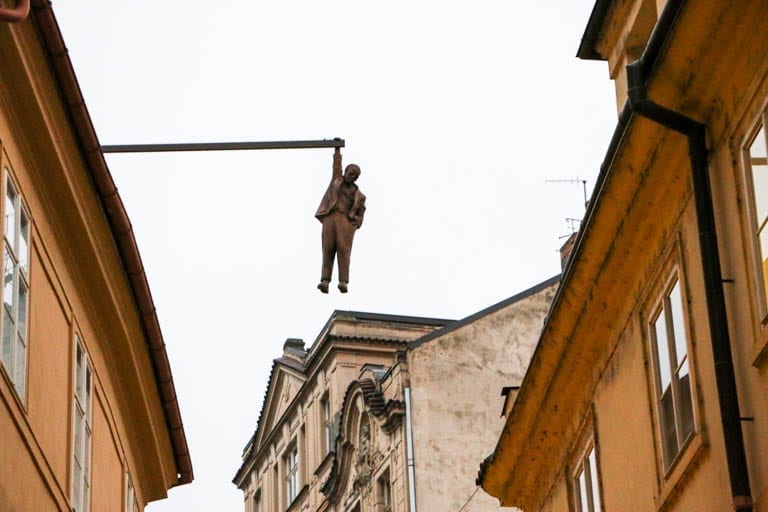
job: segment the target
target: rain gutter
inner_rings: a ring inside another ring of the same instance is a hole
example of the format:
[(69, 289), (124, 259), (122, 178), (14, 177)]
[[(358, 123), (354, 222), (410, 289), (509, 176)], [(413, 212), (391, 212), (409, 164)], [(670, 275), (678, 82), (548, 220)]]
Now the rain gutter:
[[(172, 486), (190, 483), (194, 478), (192, 466), (169, 362), (154, 304), (130, 222), (107, 165), (85, 103), (57, 22), (48, 0), (34, 0), (32, 13), (46, 50), (65, 105), (67, 109), (94, 185), (100, 199), (120, 255), (139, 312), (149, 351), (167, 428), (170, 435), (177, 471), (177, 480)], [(19, 0), (19, 7), (30, 0)]]
[[(692, 167), (692, 177), (705, 285), (706, 298), (714, 360), (717, 390), (731, 490), (733, 510), (749, 512), (753, 510), (732, 356), (724, 297), (712, 199), (707, 166), (707, 152), (705, 142), (705, 125), (683, 115), (660, 106), (647, 98), (647, 84), (685, 0), (669, 0), (661, 14), (640, 59), (628, 66), (629, 98), (621, 112), (595, 184), (593, 195), (596, 199), (588, 202), (581, 230), (575, 241), (571, 256), (563, 272), (562, 281), (556, 293), (545, 322), (545, 331), (550, 323), (553, 313), (564, 299), (564, 290), (568, 289), (574, 274), (575, 263), (584, 250), (585, 239), (590, 232), (597, 208), (616, 160), (619, 149), (626, 137), (635, 115), (645, 117), (686, 136), (689, 142), (689, 157)], [(593, 47), (611, 0), (598, 0), (590, 18), (590, 28), (585, 34), (577, 56), (583, 59), (602, 59)], [(499, 446), (481, 466), (478, 482), (483, 487), (487, 473), (499, 451)], [(529, 379), (527, 374), (522, 389)]]
[(609, 9), (614, 0), (597, 0), (590, 15), (586, 28), (581, 40), (577, 53), (577, 57), (586, 60), (604, 60), (602, 56), (597, 52), (596, 46), (605, 20)]
[[(665, 47), (685, 0), (669, 0), (662, 12), (640, 58), (627, 66), (628, 94), (628, 111), (646, 118), (687, 137), (692, 175), (693, 191), (698, 229), (711, 343), (713, 352), (715, 376), (729, 477), (733, 511), (749, 511), (753, 509), (735, 375), (724, 294), (713, 201), (708, 170), (708, 154), (706, 144), (706, 125), (654, 102), (647, 97), (647, 88), (651, 73), (656, 66), (661, 50)], [(606, 160), (612, 162), (618, 147), (613, 142)], [(622, 129), (622, 139), (626, 130)]]

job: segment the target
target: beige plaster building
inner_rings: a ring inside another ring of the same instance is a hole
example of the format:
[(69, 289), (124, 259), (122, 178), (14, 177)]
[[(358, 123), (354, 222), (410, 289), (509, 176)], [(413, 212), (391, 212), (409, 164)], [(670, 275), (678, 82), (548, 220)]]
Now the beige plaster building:
[(502, 428), (502, 389), (520, 384), (559, 279), (555, 278), (460, 321), (336, 311), (308, 351), (301, 340), (286, 340), (282, 357), (275, 360), (257, 430), (243, 452), (243, 462), (233, 481), (245, 494), (245, 512), (313, 511), (356, 512), (456, 511), (466, 504), (466, 511), (499, 510), (495, 501), (475, 491), (475, 462), (484, 456)]
[[(0, 8), (0, 187), (3, 234), (0, 242), (3, 258), (2, 310), (0, 316), (0, 511), (61, 512), (141, 511), (148, 502), (165, 498), (170, 487), (192, 481), (193, 473), (165, 347), (131, 226), (103, 157), (49, 1), (34, 0), (30, 16), (23, 12), (16, 18)], [(17, 11), (26, 11), (22, 0)]]
[(620, 115), (587, 214), (529, 368), (492, 455), (482, 467), (480, 478), (483, 488), (503, 504), (532, 511), (768, 511), (768, 491), (768, 246), (766, 232), (768, 185), (768, 42), (766, 1), (597, 0), (579, 50), (579, 57), (606, 61), (616, 88)]

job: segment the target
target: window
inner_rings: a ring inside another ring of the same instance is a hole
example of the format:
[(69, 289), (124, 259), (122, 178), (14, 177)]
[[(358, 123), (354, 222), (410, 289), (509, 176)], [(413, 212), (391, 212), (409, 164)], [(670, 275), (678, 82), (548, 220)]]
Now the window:
[(274, 463), (273, 470), (273, 478), (274, 486), (272, 494), (272, 510), (274, 511), (279, 510), (280, 497), (280, 493), (278, 488), (279, 482), (279, 471), (277, 462)]
[(391, 512), (392, 508), (391, 487), (389, 468), (377, 479), (377, 501), (379, 505), (378, 510), (381, 512)]
[(135, 490), (130, 475), (126, 472), (126, 482), (125, 505), (125, 512), (139, 512), (139, 508), (138, 503), (136, 499)]
[(328, 394), (326, 394), (321, 401), (323, 430), (324, 450), (324, 456), (332, 451), (333, 451), (333, 445), (332, 432), (333, 432), (331, 415), (330, 410), (330, 403)]
[(261, 491), (257, 490), (254, 495), (253, 497), (252, 504), (252, 512), (262, 512), (261, 501)]
[(14, 184), (11, 179), (9, 169), (5, 167), (5, 187), (3, 257), (3, 276), (2, 297), (3, 303), (2, 322), (2, 364), (20, 396), (25, 397), (27, 348), (28, 278), (29, 246), (29, 217)]
[(288, 451), (284, 458), (286, 487), (286, 506), (288, 506), (294, 501), (298, 494), (299, 488), (299, 460), (297, 446), (294, 442), (294, 445), (288, 449)]
[(654, 366), (655, 398), (662, 449), (664, 468), (668, 470), (684, 445), (694, 432), (694, 423), (687, 336), (682, 293), (679, 279), (675, 275), (668, 284), (650, 320), (649, 329)]
[(573, 482), (575, 510), (578, 512), (600, 512), (601, 506), (597, 465), (595, 452), (593, 444), (589, 444), (586, 450), (577, 462), (573, 478)]
[(765, 123), (761, 123), (758, 133), (748, 146), (748, 170), (752, 202), (752, 213), (751, 217), (752, 235), (754, 239), (758, 262), (759, 283), (761, 299), (761, 305), (762, 319), (765, 320), (768, 309), (768, 155), (766, 149), (766, 134)]
[(87, 512), (89, 508), (90, 486), (90, 464), (92, 431), (91, 426), (92, 376), (90, 364), (80, 339), (76, 336), (75, 378), (74, 387), (74, 439), (72, 469), (72, 504), (74, 512)]

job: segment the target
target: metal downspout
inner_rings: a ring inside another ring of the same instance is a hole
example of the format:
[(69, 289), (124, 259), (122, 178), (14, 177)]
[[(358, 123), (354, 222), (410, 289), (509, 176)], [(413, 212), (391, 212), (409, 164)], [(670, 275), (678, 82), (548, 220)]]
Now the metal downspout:
[(404, 393), (406, 412), (406, 439), (407, 461), (407, 466), (409, 498), (409, 512), (416, 512), (415, 466), (414, 461), (413, 433), (412, 424), (411, 393), (410, 387), (404, 387)]
[(708, 170), (706, 140), (706, 126), (688, 117), (657, 104), (647, 98), (647, 81), (685, 0), (670, 0), (665, 7), (642, 55), (637, 61), (627, 66), (628, 94), (630, 111), (686, 136), (688, 140), (696, 214), (697, 219), (711, 341), (713, 352), (716, 385), (730, 482), (733, 510), (751, 512), (753, 508), (738, 398), (725, 301), (710, 180)]

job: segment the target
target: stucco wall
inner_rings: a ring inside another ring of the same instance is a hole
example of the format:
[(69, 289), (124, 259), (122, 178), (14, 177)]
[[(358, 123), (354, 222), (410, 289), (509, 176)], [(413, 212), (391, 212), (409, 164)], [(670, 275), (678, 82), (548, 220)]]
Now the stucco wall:
[[(54, 78), (40, 34), (43, 27), (31, 20), (14, 26), (0, 23), (0, 128), (0, 188), (11, 178), (29, 219), (28, 310), (25, 357), (14, 365), (24, 369), (27, 381), (21, 393), (8, 372), (10, 365), (2, 361), (0, 378), (0, 511), (71, 510), (72, 485), (74, 357), (75, 335), (81, 342), (90, 362), (93, 416), (89, 462), (91, 466), (90, 497), (93, 511), (122, 509), (126, 472), (132, 476), (139, 504), (165, 497), (168, 488), (177, 480), (175, 457), (140, 313), (111, 229), (83, 157), (82, 148), (72, 130), (72, 119), (64, 108), (61, 88)], [(7, 217), (5, 202), (0, 213)]]
[[(443, 335), (425, 341), (409, 350), (408, 363), (411, 382), (416, 478), (417, 507), (421, 511), (455, 511), (460, 509), (476, 489), (475, 480), (480, 462), (492, 452), (504, 423), (500, 415), (503, 406), (502, 387), (520, 385), (539, 336), (543, 321), (556, 289), (556, 283), (512, 302), (489, 308), (488, 313), (459, 323), (460, 327), (448, 330)], [(479, 490), (464, 511), (499, 510), (498, 501)]]

